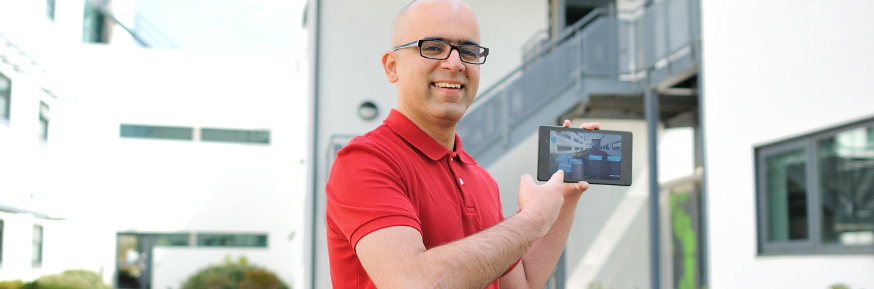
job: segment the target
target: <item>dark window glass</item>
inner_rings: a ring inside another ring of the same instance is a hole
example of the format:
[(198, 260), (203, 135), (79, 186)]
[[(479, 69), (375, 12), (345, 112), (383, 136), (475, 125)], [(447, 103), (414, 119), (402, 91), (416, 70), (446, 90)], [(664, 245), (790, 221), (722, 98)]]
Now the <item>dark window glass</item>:
[(808, 238), (807, 189), (806, 152), (803, 148), (795, 151), (770, 156), (766, 158), (766, 177), (767, 187), (766, 191), (767, 217), (767, 241), (778, 241), (803, 240)]
[(2, 220), (0, 220), (0, 267), (2, 267), (3, 259), (3, 245), (4, 227), (4, 221)]
[(225, 129), (203, 128), (201, 131), (201, 141), (225, 142), (244, 143), (249, 143), (270, 144), (270, 131), (266, 130), (237, 130)]
[(267, 235), (265, 234), (197, 234), (197, 246), (206, 247), (267, 247)]
[(183, 140), (192, 140), (193, 130), (192, 128), (180, 127), (147, 126), (139, 125), (130, 125), (122, 124), (120, 128), (120, 136), (130, 138), (143, 138), (160, 139)]
[(760, 253), (780, 255), (809, 254), (874, 254), (874, 118), (796, 138), (757, 149), (758, 206), (759, 244)]
[(190, 242), (190, 238), (189, 234), (157, 234), (156, 237), (157, 237), (156, 244), (158, 246), (189, 246)]
[(49, 119), (49, 109), (48, 105), (43, 102), (40, 103), (39, 124), (39, 135), (40, 139), (46, 141), (48, 137)]
[(831, 137), (825, 138), (818, 141), (818, 156), (821, 194), (822, 232), (821, 239), (823, 243), (837, 243), (847, 246), (871, 246), (874, 242), (874, 127), (861, 127), (841, 132)]
[(89, 1), (85, 1), (83, 21), (83, 28), (82, 41), (86, 43), (106, 43), (105, 34), (105, 17), (103, 13)]
[(116, 247), (116, 288), (128, 289), (137, 288), (149, 288), (151, 272), (153, 272), (152, 263), (154, 248), (157, 247), (177, 246), (184, 247), (190, 246), (190, 233), (118, 233)]
[(55, 5), (56, 0), (46, 0), (46, 12), (47, 16), (50, 20), (54, 20), (55, 18)]
[(33, 267), (41, 267), (43, 258), (42, 250), (43, 248), (43, 227), (38, 225), (33, 225), (32, 244), (32, 259), (31, 259)]
[(8, 120), (10, 111), (10, 104), (11, 80), (4, 75), (0, 73), (0, 119)]

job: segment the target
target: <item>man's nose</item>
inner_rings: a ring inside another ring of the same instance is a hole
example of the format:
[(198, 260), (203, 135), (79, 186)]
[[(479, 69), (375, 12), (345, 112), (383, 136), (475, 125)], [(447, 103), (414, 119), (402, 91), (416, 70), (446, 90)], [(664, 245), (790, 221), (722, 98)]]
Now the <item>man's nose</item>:
[(441, 62), (441, 66), (446, 69), (456, 72), (464, 71), (465, 67), (463, 62), (461, 61), (459, 53), (457, 49), (451, 49), (448, 58)]

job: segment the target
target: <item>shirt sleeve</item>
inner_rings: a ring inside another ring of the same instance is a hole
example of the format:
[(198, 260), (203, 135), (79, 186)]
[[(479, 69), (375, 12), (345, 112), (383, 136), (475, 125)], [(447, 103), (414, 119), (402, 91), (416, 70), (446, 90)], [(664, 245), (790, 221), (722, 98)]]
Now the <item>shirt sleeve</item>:
[(326, 187), (326, 217), (335, 223), (339, 231), (350, 243), (353, 249), (361, 238), (374, 231), (391, 226), (404, 226), (413, 227), (421, 233), (421, 225), (416, 212), (410, 200), (403, 177), (403, 169), (390, 151), (360, 140), (353, 141), (338, 153), (330, 172)]

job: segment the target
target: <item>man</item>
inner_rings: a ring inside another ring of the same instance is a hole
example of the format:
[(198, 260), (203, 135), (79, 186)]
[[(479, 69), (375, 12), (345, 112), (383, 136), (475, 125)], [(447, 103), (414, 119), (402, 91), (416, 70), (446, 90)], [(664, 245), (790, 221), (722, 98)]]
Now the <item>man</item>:
[[(392, 24), (392, 50), (384, 53), (382, 61), (387, 79), (397, 85), (398, 107), (390, 112), (383, 125), (364, 135), (354, 139), (337, 155), (328, 180), (326, 212), (328, 246), (332, 279), (334, 288), (542, 288), (556, 265), (568, 236), (577, 202), (589, 183), (562, 184), (563, 172), (559, 171), (545, 184), (538, 186), (530, 175), (523, 175), (520, 185), (518, 214), (503, 219), (497, 185), (488, 173), (463, 151), (462, 143), (455, 133), (455, 127), (474, 98), (478, 89), (480, 68), (489, 52), (479, 45), (480, 37), (476, 18), (468, 6), (459, 0), (420, 0), (399, 11)], [(599, 129), (599, 124), (583, 124), (587, 129)]]

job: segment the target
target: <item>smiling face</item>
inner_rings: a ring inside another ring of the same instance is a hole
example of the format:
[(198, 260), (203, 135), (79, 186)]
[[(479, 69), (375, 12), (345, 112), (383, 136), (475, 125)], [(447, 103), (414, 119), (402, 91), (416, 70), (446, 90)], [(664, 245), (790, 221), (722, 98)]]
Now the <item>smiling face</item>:
[[(453, 130), (455, 125), (461, 118), (476, 95), (479, 83), (480, 66), (461, 62), (457, 50), (452, 50), (448, 59), (442, 60), (427, 59), (419, 55), (419, 48), (414, 46), (383, 54), (383, 63), (388, 80), (397, 84), (398, 98), (398, 111), (421, 127), (436, 125), (443, 127), (451, 126)], [(413, 3), (398, 15), (393, 24), (392, 47), (418, 40), (432, 39), (441, 40), (454, 45), (467, 44), (479, 44), (480, 38), (478, 25), (474, 15), (464, 2), (449, 0), (424, 0)]]

